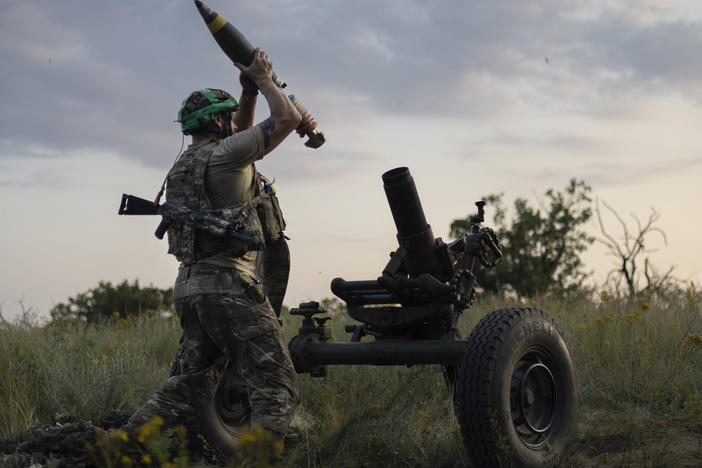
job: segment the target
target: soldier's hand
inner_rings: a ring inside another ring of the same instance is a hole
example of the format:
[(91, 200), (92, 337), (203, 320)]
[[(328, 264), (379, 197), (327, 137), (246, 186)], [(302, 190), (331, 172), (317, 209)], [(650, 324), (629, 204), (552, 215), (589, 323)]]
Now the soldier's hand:
[(235, 62), (235, 66), (245, 75), (254, 81), (258, 85), (261, 80), (271, 79), (272, 75), (272, 65), (266, 53), (257, 48), (254, 51), (252, 63), (247, 67), (243, 66), (241, 63)]
[(317, 126), (317, 121), (313, 118), (309, 112), (305, 112), (302, 116), (302, 120), (296, 129), (296, 131), (301, 138), (305, 136), (309, 132), (313, 131)]

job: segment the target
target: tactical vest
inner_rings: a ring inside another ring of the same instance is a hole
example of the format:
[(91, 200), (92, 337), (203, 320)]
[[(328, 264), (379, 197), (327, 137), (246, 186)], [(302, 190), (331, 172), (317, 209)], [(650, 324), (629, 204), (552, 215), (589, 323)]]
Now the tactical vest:
[(168, 229), (169, 253), (174, 255), (181, 262), (186, 265), (191, 265), (204, 258), (220, 253), (233, 257), (240, 257), (250, 250), (262, 250), (266, 246), (282, 237), (285, 224), (275, 192), (262, 190), (262, 177), (254, 168), (253, 183), (255, 188), (254, 197), (249, 201), (221, 209), (214, 210), (206, 192), (205, 183), (205, 173), (216, 142), (214, 141), (186, 151), (173, 166), (167, 177), (167, 188), (166, 197), (168, 201), (177, 203), (204, 214), (222, 219), (234, 227), (236, 231), (247, 236), (251, 241), (246, 243), (230, 237), (219, 236), (199, 230), (188, 221), (172, 220)]

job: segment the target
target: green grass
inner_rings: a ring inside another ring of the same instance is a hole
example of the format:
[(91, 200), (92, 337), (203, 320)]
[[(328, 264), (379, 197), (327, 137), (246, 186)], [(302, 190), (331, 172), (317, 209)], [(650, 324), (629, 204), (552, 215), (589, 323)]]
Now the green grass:
[(100, 326), (89, 326), (81, 322), (64, 323), (40, 328), (26, 323), (0, 325), (0, 401), (4, 402), (0, 408), (0, 435), (4, 436), (27, 428), (35, 423), (46, 423), (68, 414), (81, 418), (90, 419), (113, 410), (130, 410), (144, 402), (167, 377), (169, 364), (178, 346), (180, 328), (172, 319), (143, 318), (122, 319)]
[[(702, 295), (693, 289), (670, 298), (642, 298), (633, 302), (603, 294), (595, 299), (538, 298), (521, 304), (539, 307), (552, 314), (564, 331), (576, 368), (579, 390), (579, 440), (564, 466), (699, 466), (702, 453)], [(38, 423), (50, 423), (65, 413), (89, 420), (112, 410), (131, 411), (143, 403), (168, 375), (171, 360), (178, 345), (179, 325), (170, 318), (144, 317), (91, 326), (80, 323), (39, 328), (26, 324), (0, 324), (0, 436), (4, 437)], [(317, 467), (396, 466), (470, 466), (440, 369), (435, 366), (397, 367), (331, 366), (327, 378), (299, 376), (302, 400), (293, 422), (301, 429), (298, 440), (286, 448), (284, 465)], [(497, 308), (521, 303), (489, 297), (481, 299), (462, 319), (462, 332), (466, 337), (480, 317)], [(332, 322), (336, 340), (349, 340), (342, 327), (351, 320), (338, 314)], [(284, 317), (286, 335), (293, 336), (300, 322), (298, 317)]]

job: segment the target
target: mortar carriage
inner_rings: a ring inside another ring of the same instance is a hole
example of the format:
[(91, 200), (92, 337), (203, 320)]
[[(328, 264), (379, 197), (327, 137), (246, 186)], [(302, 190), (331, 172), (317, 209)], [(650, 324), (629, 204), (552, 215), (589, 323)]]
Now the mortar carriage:
[[(547, 466), (557, 464), (568, 452), (576, 437), (576, 384), (573, 364), (562, 333), (555, 321), (544, 312), (535, 308), (517, 307), (495, 310), (481, 319), (466, 339), (460, 337), (458, 326), (463, 312), (471, 306), (475, 295), (476, 269), (493, 267), (501, 256), (501, 246), (494, 231), (483, 226), (485, 202), (476, 202), (477, 214), (471, 217), (471, 232), (448, 244), (435, 237), (426, 219), (412, 176), (407, 168), (399, 167), (383, 174), (384, 187), (397, 231), (398, 247), (377, 279), (353, 281), (336, 278), (331, 283), (331, 291), (345, 302), (349, 317), (361, 323), (345, 326), (350, 338), (345, 342), (332, 342), (325, 310), (316, 302), (303, 303), (289, 312), (303, 318), (298, 334), (289, 342), (289, 350), (297, 372), (323, 378), (329, 365), (408, 365), (431, 364), (442, 366), (466, 449), (477, 466)], [(224, 452), (235, 449), (232, 438), (238, 436), (239, 425), (245, 422), (245, 398), (236, 382), (224, 377), (215, 398), (200, 418), (199, 427), (211, 443)]]

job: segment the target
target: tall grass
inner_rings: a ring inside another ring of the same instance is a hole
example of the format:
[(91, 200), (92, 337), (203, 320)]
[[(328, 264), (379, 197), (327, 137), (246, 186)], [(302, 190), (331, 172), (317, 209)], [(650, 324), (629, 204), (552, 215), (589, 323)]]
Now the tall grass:
[(0, 402), (0, 434), (4, 436), (27, 428), (36, 423), (46, 423), (67, 414), (81, 418), (90, 419), (114, 410), (133, 409), (143, 402), (167, 378), (169, 365), (178, 346), (179, 326), (173, 320), (146, 316), (142, 318), (118, 319), (99, 326), (91, 326), (79, 321), (65, 322), (43, 327), (33, 326), (26, 322), (0, 325)]
[(604, 290), (595, 304), (576, 303), (555, 311), (556, 316), (566, 331), (578, 375), (579, 388), (581, 437), (580, 453), (574, 458), (584, 464), (627, 466), (699, 466), (702, 456), (702, 322), (701, 295), (692, 286), (687, 293), (667, 298), (644, 297), (634, 301), (614, 298)]
[[(576, 368), (579, 390), (579, 440), (565, 466), (699, 466), (702, 455), (702, 296), (695, 288), (668, 298), (649, 297), (631, 301), (602, 292), (598, 297), (569, 299), (548, 296), (524, 301), (484, 297), (462, 318), (462, 333), (466, 337), (479, 318), (498, 307), (526, 305), (539, 307), (552, 314), (564, 331)], [(49, 423), (62, 413), (89, 419), (112, 410), (134, 410), (165, 380), (178, 342), (180, 327), (172, 319), (146, 317), (90, 326), (76, 322), (41, 328), (22, 324), (5, 324), (0, 327), (0, 431), (3, 437), (38, 422)], [(471, 466), (460, 439), (460, 431), (440, 369), (436, 366), (395, 367), (337, 366), (324, 378), (299, 377), (302, 400), (294, 419), (300, 435), (287, 443), (283, 465), (319, 467), (332, 466)], [(349, 339), (342, 326), (352, 320), (339, 314), (332, 321), (336, 342)], [(293, 336), (300, 322), (297, 317), (284, 316), (285, 335)]]

